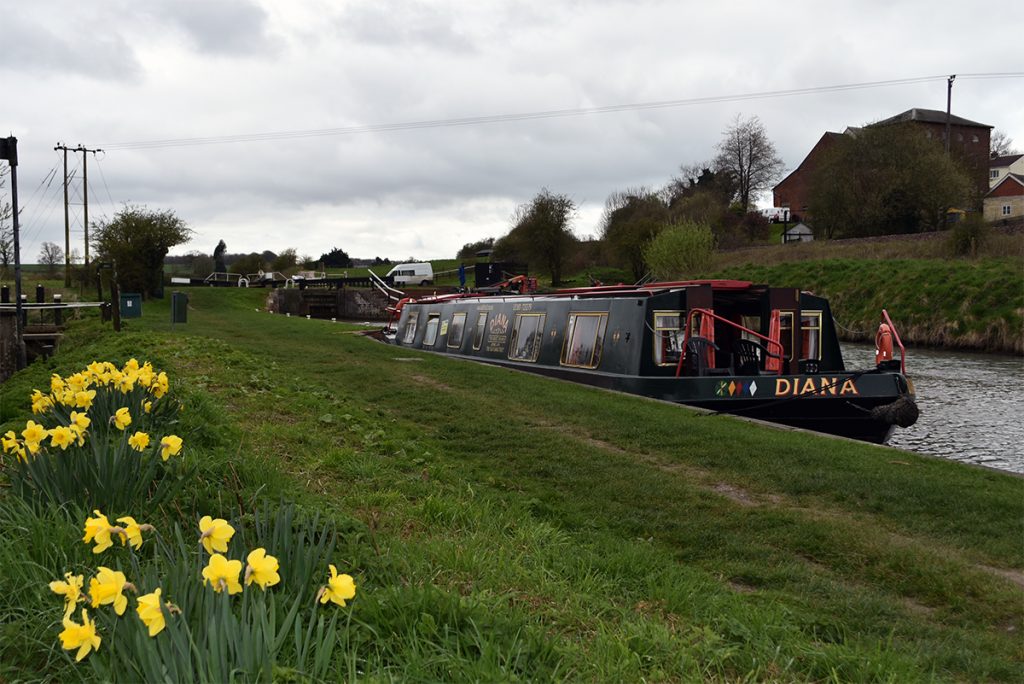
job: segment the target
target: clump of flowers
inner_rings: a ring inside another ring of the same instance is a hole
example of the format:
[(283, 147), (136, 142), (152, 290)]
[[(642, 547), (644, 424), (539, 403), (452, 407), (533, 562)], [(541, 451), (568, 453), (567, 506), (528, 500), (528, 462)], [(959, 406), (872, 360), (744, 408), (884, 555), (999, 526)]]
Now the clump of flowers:
[(184, 464), (177, 457), (183, 454), (183, 441), (173, 428), (180, 418), (181, 404), (169, 395), (170, 382), (166, 373), (153, 368), (152, 363), (131, 359), (121, 367), (105, 361), (90, 363), (85, 369), (65, 377), (55, 373), (51, 376), (48, 390), (34, 389), (30, 396), (33, 416), (20, 431), (8, 431), (0, 441), (4, 453), (12, 456), (12, 488), (27, 499), (57, 503), (78, 502), (89, 508), (129, 508), (145, 503), (153, 504), (168, 499), (184, 481)]

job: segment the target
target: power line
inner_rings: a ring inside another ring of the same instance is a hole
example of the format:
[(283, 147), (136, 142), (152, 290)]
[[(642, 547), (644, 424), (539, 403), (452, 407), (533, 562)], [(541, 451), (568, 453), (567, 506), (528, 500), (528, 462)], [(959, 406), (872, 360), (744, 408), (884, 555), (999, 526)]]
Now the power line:
[[(572, 117), (577, 116), (657, 109), (797, 96), (914, 84), (945, 80), (947, 75), (920, 77), (749, 93), (613, 105), (598, 107), (576, 108), (393, 123), (373, 124), (334, 128), (287, 131), (114, 143), (102, 145), (107, 150), (147, 149), (280, 140), (387, 132)], [(961, 79), (1021, 78), (1024, 72), (960, 74)]]

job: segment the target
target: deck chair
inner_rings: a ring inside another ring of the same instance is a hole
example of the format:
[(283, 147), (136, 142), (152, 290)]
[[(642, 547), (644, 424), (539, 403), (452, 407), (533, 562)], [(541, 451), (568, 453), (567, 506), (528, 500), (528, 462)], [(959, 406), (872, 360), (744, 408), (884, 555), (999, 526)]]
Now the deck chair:
[(762, 358), (780, 358), (778, 354), (774, 354), (768, 351), (767, 347), (757, 342), (741, 338), (734, 341), (733, 346), (734, 364), (737, 375), (761, 375)]

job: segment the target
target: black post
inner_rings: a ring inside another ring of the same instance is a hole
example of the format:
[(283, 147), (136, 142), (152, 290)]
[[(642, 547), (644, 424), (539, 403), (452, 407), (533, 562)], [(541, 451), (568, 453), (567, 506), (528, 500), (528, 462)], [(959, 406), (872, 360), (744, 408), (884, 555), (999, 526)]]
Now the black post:
[(949, 75), (947, 83), (947, 106), (946, 119), (945, 142), (945, 150), (948, 156), (950, 150), (951, 138), (951, 95), (953, 83), (956, 75)]
[(5, 139), (0, 139), (0, 158), (8, 161), (11, 171), (11, 180), (13, 243), (15, 265), (16, 333), (17, 369), (22, 369), (27, 365), (26, 352), (24, 344), (24, 331), (21, 286), (20, 237), (17, 186), (17, 137), (11, 136)]
[(117, 280), (116, 261), (112, 265), (110, 289), (111, 293), (111, 300), (113, 328), (115, 332), (120, 332), (121, 328), (120, 303), (120, 291), (119, 284)]
[(62, 294), (55, 293), (53, 296), (53, 301), (55, 305), (54, 312), (54, 324), (60, 327), (63, 323)]

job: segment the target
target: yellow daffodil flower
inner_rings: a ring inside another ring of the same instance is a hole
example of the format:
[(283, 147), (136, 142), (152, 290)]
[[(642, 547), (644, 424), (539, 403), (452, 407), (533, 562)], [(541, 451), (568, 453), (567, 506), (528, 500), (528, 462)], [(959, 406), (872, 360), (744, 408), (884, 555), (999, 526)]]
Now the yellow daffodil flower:
[(49, 435), (51, 439), (51, 446), (60, 448), (64, 451), (70, 445), (76, 441), (77, 435), (73, 432), (71, 428), (64, 426), (57, 426), (49, 431)]
[(124, 431), (132, 422), (132, 418), (127, 407), (123, 407), (118, 409), (113, 417), (113, 421), (118, 430)]
[(54, 405), (51, 397), (44, 395), (38, 389), (33, 391), (31, 398), (32, 404), (32, 410), (33, 414), (39, 414), (46, 413)]
[(123, 573), (100, 566), (97, 575), (90, 580), (89, 593), (92, 600), (91, 604), (93, 608), (108, 604), (112, 604), (117, 615), (123, 615), (127, 605), (127, 598), (123, 593), (126, 587), (130, 587)]
[(83, 430), (87, 429), (91, 425), (91, 420), (86, 413), (82, 412), (72, 411), (70, 415), (70, 419), (72, 424), (77, 426)]
[(127, 373), (130, 372), (137, 372), (140, 368), (139, 363), (135, 358), (131, 358), (124, 366), (122, 370)]
[(319, 595), (320, 604), (324, 604), (330, 601), (342, 607), (346, 605), (346, 600), (351, 599), (355, 596), (356, 590), (356, 586), (352, 577), (347, 574), (338, 575), (335, 565), (329, 565), (330, 575), (327, 585), (321, 588)]
[(53, 394), (57, 394), (61, 392), (65, 389), (65, 384), (63, 380), (60, 375), (55, 373), (51, 375), (51, 391)]
[(91, 406), (96, 395), (96, 390), (89, 389), (77, 392), (74, 395), (74, 406), (83, 409), (88, 410)]
[(137, 430), (128, 440), (129, 446), (135, 450), (141, 452), (150, 444), (150, 438), (148, 434)]
[(143, 531), (152, 531), (155, 529), (152, 525), (146, 524), (139, 524), (132, 516), (125, 516), (117, 519), (117, 522), (124, 523), (123, 527), (115, 527), (110, 531), (117, 534), (123, 545), (130, 545), (135, 549), (139, 549), (143, 543), (142, 534)]
[(111, 526), (106, 516), (100, 513), (99, 510), (93, 510), (95, 518), (87, 518), (84, 529), (85, 535), (82, 540), (86, 543), (94, 542), (96, 545), (93, 550), (93, 554), (98, 554), (112, 546), (113, 542), (111, 538)]
[(150, 389), (154, 396), (159, 399), (167, 393), (169, 389), (169, 383), (168, 378), (165, 372), (160, 372), (156, 378)]
[(64, 630), (59, 634), (64, 650), (79, 649), (75, 659), (77, 663), (88, 655), (91, 650), (98, 650), (101, 640), (96, 631), (95, 623), (89, 620), (86, 610), (82, 608), (82, 624), (75, 623), (68, 615), (63, 620)]
[(152, 401), (145, 401), (143, 404), (143, 409), (146, 414), (150, 414), (152, 409)]
[(0, 441), (2, 444), (2, 448), (5, 453), (10, 453), (16, 450), (19, 445), (16, 435), (13, 430), (10, 430), (5, 433)]
[(70, 571), (64, 574), (65, 580), (60, 580), (49, 582), (49, 588), (55, 593), (63, 596), (65, 600), (65, 617), (70, 616), (78, 602), (84, 600), (81, 590), (84, 583), (84, 577), (81, 575), (73, 575)]
[(267, 555), (264, 548), (257, 548), (248, 554), (245, 575), (245, 586), (255, 582), (264, 590), (280, 582), (280, 577), (278, 573), (279, 565), (278, 560), (273, 556)]
[(146, 362), (138, 371), (138, 383), (144, 387), (149, 388), (152, 384), (156, 377), (156, 375), (150, 363)]
[(164, 614), (161, 607), (161, 589), (157, 588), (152, 593), (143, 595), (138, 597), (136, 611), (140, 619), (148, 629), (148, 633), (150, 637), (154, 637), (165, 628), (166, 622)]
[(181, 452), (183, 442), (181, 438), (175, 435), (167, 435), (161, 439), (161, 449), (160, 453), (163, 460), (167, 461), (170, 456), (177, 455)]
[(228, 544), (235, 531), (233, 527), (224, 519), (213, 519), (208, 515), (202, 517), (199, 523), (201, 533), (200, 540), (207, 552), (212, 554), (216, 551), (223, 552), (227, 552)]
[(66, 379), (66, 387), (76, 392), (86, 389), (90, 383), (90, 379), (83, 373), (76, 373)]
[(31, 420), (26, 422), (26, 427), (21, 433), (26, 443), (33, 443), (38, 444), (48, 436), (48, 431), (40, 424), (38, 424)]
[(203, 570), (204, 583), (208, 583), (218, 592), (226, 589), (230, 595), (243, 591), (238, 578), (242, 568), (241, 560), (228, 560), (222, 555), (218, 553), (212, 555), (208, 565)]

